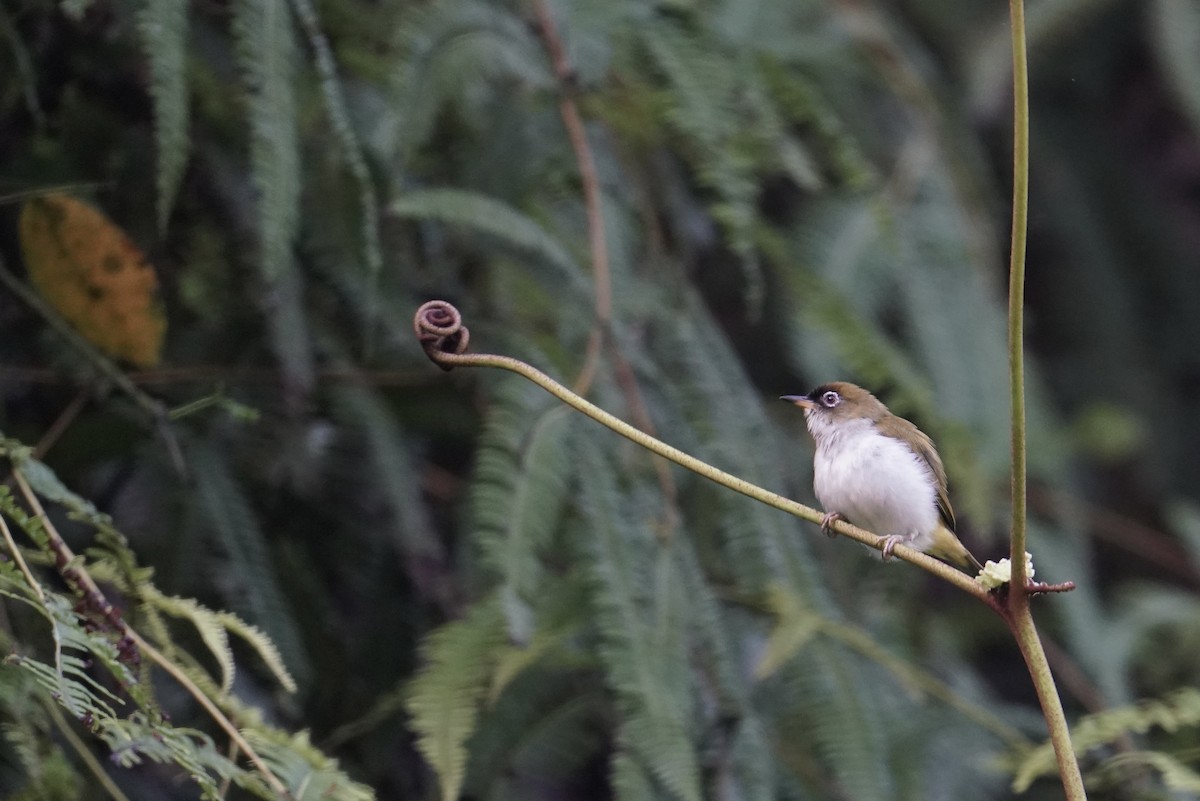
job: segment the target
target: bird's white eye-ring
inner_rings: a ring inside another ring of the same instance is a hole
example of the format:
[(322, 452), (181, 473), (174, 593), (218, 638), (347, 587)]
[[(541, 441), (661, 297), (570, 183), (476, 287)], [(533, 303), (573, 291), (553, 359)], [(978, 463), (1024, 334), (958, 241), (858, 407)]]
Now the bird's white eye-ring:
[(821, 395), (821, 404), (828, 408), (833, 408), (841, 402), (841, 396), (835, 391), (830, 390), (825, 392)]

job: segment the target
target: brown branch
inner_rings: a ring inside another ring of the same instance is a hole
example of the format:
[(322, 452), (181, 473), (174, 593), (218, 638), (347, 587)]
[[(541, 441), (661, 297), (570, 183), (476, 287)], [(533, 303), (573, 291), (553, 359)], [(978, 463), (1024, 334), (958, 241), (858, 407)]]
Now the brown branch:
[(546, 0), (533, 0), (537, 32), (548, 54), (560, 89), (559, 108), (578, 166), (586, 210), (589, 246), (595, 291), (595, 323), (589, 338), (583, 367), (572, 388), (577, 394), (586, 395), (597, 372), (599, 358), (607, 330), (611, 322), (612, 306), (611, 277), (599, 179), (592, 150), (587, 140), (586, 129), (574, 97), (575, 75)]
[[(131, 371), (125, 375), (134, 384), (138, 386), (203, 382), (216, 382), (230, 384), (265, 384), (276, 385), (282, 383), (282, 373), (276, 368), (253, 368), (219, 365), (194, 365)], [(366, 371), (353, 368), (326, 368), (316, 372), (317, 379), (337, 383), (362, 384), (377, 386), (418, 386), (428, 382), (420, 373), (409, 370), (388, 370)], [(59, 385), (79, 383), (55, 370), (11, 365), (0, 365), (0, 383), (7, 382), (28, 384)]]
[[(576, 76), (565, 50), (547, 0), (534, 0), (537, 31), (549, 57), (560, 90), (559, 105), (560, 113), (577, 162), (585, 203), (591, 263), (595, 289), (595, 323), (589, 336), (583, 366), (572, 387), (576, 394), (586, 396), (597, 374), (601, 352), (610, 335), (612, 308), (611, 276), (599, 178), (593, 153), (587, 138), (586, 129), (575, 99)], [(631, 366), (616, 347), (612, 352), (616, 377), (636, 425), (652, 436), (656, 431)], [(668, 539), (677, 519), (677, 490), (668, 465), (660, 459), (654, 459), (654, 466), (660, 487), (668, 505), (668, 515), (661, 530), (661, 536)]]

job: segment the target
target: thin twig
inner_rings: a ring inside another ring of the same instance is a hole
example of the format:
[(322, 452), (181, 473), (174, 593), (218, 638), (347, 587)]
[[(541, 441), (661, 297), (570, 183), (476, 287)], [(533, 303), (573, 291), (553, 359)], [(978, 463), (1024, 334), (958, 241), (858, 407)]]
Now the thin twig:
[(45, 593), (30, 570), (13, 537), (10, 529), (2, 514), (0, 517), (0, 530), (16, 563), (43, 606), (45, 606), (46, 600)]
[(42, 436), (31, 453), (31, 458), (41, 460), (62, 435), (82, 410), (92, 392), (89, 388), (85, 387), (79, 390), (71, 401)]
[[(586, 396), (598, 372), (600, 355), (606, 342), (611, 342), (612, 284), (600, 183), (593, 152), (588, 141), (586, 129), (575, 99), (575, 72), (568, 58), (547, 0), (534, 0), (538, 32), (549, 57), (559, 88), (559, 109), (578, 166), (586, 211), (589, 247), (595, 294), (595, 321), (588, 339), (583, 366), (572, 387), (576, 394)], [(618, 348), (611, 348), (618, 383), (624, 394), (635, 424), (653, 436), (655, 429), (631, 366)], [(667, 464), (654, 459), (654, 469), (668, 507), (667, 518), (660, 530), (662, 539), (669, 539), (678, 516), (676, 510), (677, 489)]]
[[(131, 371), (124, 375), (137, 386), (205, 382), (215, 382), (227, 384), (256, 384), (279, 385), (284, 381), (281, 371), (275, 368), (250, 368), (239, 366), (211, 365), (194, 365), (190, 366), (168, 367)], [(316, 371), (314, 375), (321, 381), (378, 386), (420, 386), (428, 383), (428, 375), (411, 370), (366, 370), (332, 367)], [(0, 365), (0, 382), (8, 381), (29, 384), (58, 385), (73, 383), (70, 378), (52, 369), (4, 365)]]
[(70, 324), (36, 293), (27, 287), (0, 262), (0, 280), (53, 327), (57, 332), (86, 357), (103, 376), (127, 395), (140, 407), (147, 412), (157, 426), (177, 471), (182, 475), (185, 471), (182, 454), (173, 432), (166, 421), (164, 404), (153, 398), (136, 386), (120, 368), (73, 328)]
[(65, 339), (91, 362), (96, 369), (153, 417), (161, 415), (163, 408), (162, 404), (138, 388), (121, 369), (80, 334), (36, 293), (0, 264), (0, 280), (28, 305)]
[(584, 365), (572, 388), (577, 394), (586, 395), (596, 374), (606, 331), (611, 323), (612, 305), (611, 277), (599, 179), (594, 157), (586, 133), (586, 129), (574, 97), (575, 73), (571, 66), (548, 4), (545, 0), (533, 0), (539, 35), (548, 54), (560, 89), (559, 108), (578, 166), (586, 210), (589, 246), (595, 291), (595, 323), (588, 342)]

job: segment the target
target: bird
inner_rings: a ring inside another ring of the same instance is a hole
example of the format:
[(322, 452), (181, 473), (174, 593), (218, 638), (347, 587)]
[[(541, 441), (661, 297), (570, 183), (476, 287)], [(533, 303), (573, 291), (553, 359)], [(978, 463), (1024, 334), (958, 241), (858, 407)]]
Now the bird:
[(946, 473), (932, 440), (913, 423), (896, 415), (868, 390), (849, 382), (839, 381), (820, 385), (806, 395), (780, 396), (803, 410), (807, 428), (815, 441), (814, 468), (814, 492), (826, 512), (820, 526), (825, 533), (835, 537), (830, 527), (835, 520), (845, 520), (884, 537), (882, 557), (887, 562), (898, 543), (966, 568), (983, 569), (955, 534), (955, 517), (948, 494)]

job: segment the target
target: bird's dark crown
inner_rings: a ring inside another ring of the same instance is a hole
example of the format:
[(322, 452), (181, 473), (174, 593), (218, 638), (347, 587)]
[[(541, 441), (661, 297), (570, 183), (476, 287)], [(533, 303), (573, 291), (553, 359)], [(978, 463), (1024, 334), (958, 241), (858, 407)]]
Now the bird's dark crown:
[(805, 397), (814, 404), (811, 408), (815, 412), (829, 415), (835, 418), (846, 417), (866, 417), (876, 421), (888, 413), (886, 406), (868, 391), (857, 385), (848, 382), (838, 381), (821, 384)]

